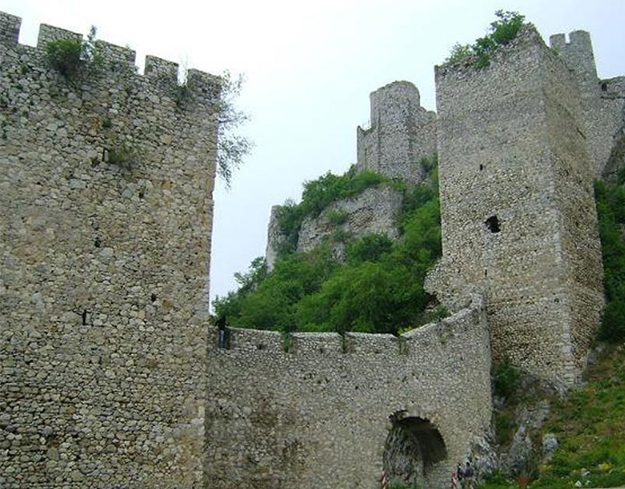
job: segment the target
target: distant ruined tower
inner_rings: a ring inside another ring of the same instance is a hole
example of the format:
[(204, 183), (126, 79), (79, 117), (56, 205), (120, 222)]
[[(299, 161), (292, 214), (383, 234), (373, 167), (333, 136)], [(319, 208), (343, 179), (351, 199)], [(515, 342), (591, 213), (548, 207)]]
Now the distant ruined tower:
[[(443, 261), (430, 280), (447, 303), (461, 302), (472, 291), (482, 291), (486, 298), (494, 360), (509, 358), (513, 363), (540, 377), (571, 385), (578, 380), (584, 359), (598, 326), (603, 302), (603, 274), (593, 187), (593, 164), (588, 152), (582, 103), (577, 79), (561, 59), (548, 48), (532, 26), (527, 26), (510, 45), (499, 49), (493, 56), (490, 65), (483, 69), (461, 65), (436, 67), (439, 163), (443, 245)], [(581, 32), (571, 39), (587, 39), (587, 34)], [(585, 72), (591, 71), (589, 58), (585, 58)]]
[(568, 43), (564, 34), (558, 34), (550, 36), (550, 46), (574, 73), (578, 84), (582, 109), (583, 131), (589, 147), (589, 155), (593, 163), (595, 178), (604, 175), (613, 148), (624, 134), (625, 124), (625, 78), (621, 77), (604, 80), (598, 78), (590, 35), (588, 32), (579, 30), (570, 33)]
[(420, 162), (421, 158), (431, 156), (436, 150), (436, 114), (421, 107), (419, 90), (409, 81), (396, 81), (370, 93), (370, 128), (357, 127), (357, 167), (359, 171), (368, 170), (377, 172), (392, 178), (399, 178), (411, 183), (417, 183), (423, 180), (424, 172)]

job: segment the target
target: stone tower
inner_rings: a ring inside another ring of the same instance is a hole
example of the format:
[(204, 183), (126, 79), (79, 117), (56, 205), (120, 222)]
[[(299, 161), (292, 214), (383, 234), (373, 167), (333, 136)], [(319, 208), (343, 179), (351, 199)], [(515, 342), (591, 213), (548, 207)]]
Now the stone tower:
[(587, 140), (590, 156), (593, 163), (595, 176), (600, 177), (604, 174), (613, 148), (624, 134), (625, 124), (625, 80), (621, 77), (605, 80), (598, 79), (590, 33), (583, 31), (574, 31), (569, 34), (569, 43), (564, 34), (557, 34), (550, 37), (550, 46), (574, 73), (579, 87), (585, 136)]
[(533, 27), (527, 26), (513, 43), (498, 50), (484, 69), (464, 65), (440, 66), (436, 69), (440, 187), (442, 214), (443, 260), (432, 281), (446, 302), (460, 301), (472, 290), (481, 290), (486, 297), (494, 359), (507, 357), (516, 365), (543, 378), (571, 385), (578, 379), (584, 358), (598, 325), (603, 301), (603, 272), (593, 189), (593, 164), (588, 152), (578, 81), (562, 60), (547, 47)]
[(417, 183), (423, 180), (424, 172), (420, 162), (421, 158), (432, 156), (436, 149), (436, 114), (425, 110), (420, 104), (420, 95), (418, 90), (412, 83), (405, 81), (396, 81), (370, 93), (370, 128), (357, 127), (357, 167), (359, 171), (368, 170), (380, 173), (392, 178), (399, 178), (412, 183)]
[(188, 91), (177, 86), (177, 65), (151, 56), (146, 58), (144, 75), (136, 74), (134, 51), (103, 42), (97, 43), (104, 62), (99, 72), (70, 82), (45, 62), (47, 42), (80, 35), (42, 24), (37, 47), (17, 44), (21, 19), (0, 12), (0, 487), (7, 489), (31, 487), (86, 487), (203, 488), (204, 418), (207, 326), (204, 316), (209, 257), (216, 142), (215, 108), (220, 89), (219, 78), (194, 70), (188, 72)]

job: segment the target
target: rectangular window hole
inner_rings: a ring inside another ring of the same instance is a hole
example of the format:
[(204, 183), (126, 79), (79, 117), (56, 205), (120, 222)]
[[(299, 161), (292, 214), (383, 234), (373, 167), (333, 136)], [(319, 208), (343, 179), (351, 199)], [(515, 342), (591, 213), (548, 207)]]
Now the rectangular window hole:
[(489, 230), (493, 233), (499, 233), (500, 231), (500, 227), (498, 219), (499, 218), (495, 215), (490, 217), (484, 222)]

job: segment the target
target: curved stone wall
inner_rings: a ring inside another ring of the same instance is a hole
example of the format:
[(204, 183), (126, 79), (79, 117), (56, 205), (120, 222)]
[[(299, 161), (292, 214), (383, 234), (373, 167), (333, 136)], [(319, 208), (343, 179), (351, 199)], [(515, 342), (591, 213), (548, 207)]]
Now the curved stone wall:
[(484, 435), (490, 424), (490, 351), (485, 311), (478, 300), (472, 306), (438, 323), (426, 325), (397, 338), (390, 335), (347, 334), (343, 338), (337, 334), (297, 333), (286, 342), (278, 332), (231, 329), (228, 349), (218, 348), (217, 330), (210, 330), (208, 362), (208, 400), (206, 418), (207, 454), (207, 483), (216, 489), (252, 488), (257, 489), (348, 487), (367, 489), (373, 487), (381, 471), (386, 439), (393, 425), (393, 416), (414, 417), (429, 421), (440, 432), (448, 457), (426, 467), (426, 487), (446, 487), (455, 464), (468, 454), (472, 438)]

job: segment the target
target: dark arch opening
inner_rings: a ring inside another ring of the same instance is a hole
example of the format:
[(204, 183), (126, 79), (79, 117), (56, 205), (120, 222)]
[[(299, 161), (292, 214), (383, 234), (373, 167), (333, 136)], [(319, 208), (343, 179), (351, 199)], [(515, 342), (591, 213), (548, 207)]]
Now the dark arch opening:
[(402, 411), (391, 416), (392, 427), (386, 439), (383, 457), (383, 467), (392, 480), (396, 480), (408, 484), (426, 485), (427, 479), (435, 464), (447, 459), (447, 450), (442, 436), (436, 426), (426, 419), (418, 417), (404, 417)]

